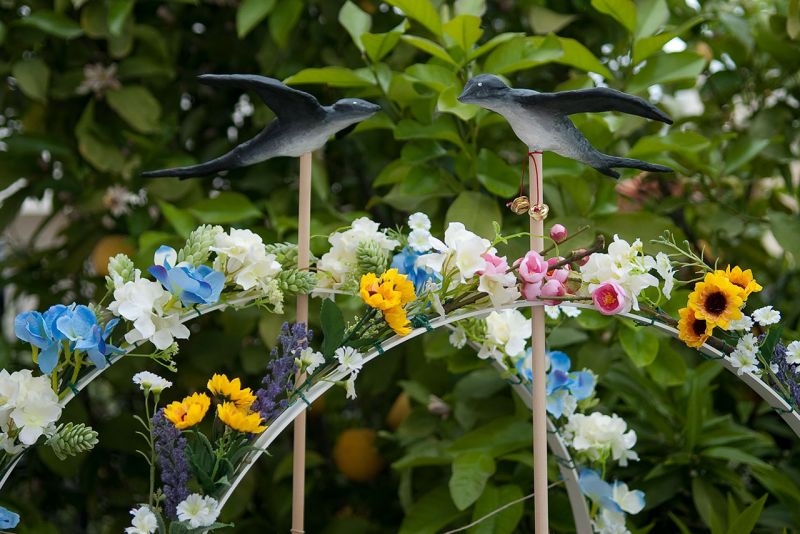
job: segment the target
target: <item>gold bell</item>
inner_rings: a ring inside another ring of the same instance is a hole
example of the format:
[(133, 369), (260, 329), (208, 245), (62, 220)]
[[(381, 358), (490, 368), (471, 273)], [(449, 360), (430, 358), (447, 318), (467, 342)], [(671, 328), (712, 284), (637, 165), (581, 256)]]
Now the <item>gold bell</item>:
[(530, 206), (529, 200), (527, 196), (519, 196), (509, 203), (507, 205), (515, 214), (520, 215), (525, 213), (529, 210)]
[(542, 221), (548, 217), (549, 211), (549, 205), (542, 203), (531, 206), (528, 211), (529, 216), (536, 221)]

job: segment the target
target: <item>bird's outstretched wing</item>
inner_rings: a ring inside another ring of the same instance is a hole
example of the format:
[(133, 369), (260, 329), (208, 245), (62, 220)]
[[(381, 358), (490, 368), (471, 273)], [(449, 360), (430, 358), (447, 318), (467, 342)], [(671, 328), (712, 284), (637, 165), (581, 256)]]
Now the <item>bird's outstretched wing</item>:
[(667, 123), (672, 124), (672, 119), (654, 105), (639, 97), (609, 88), (599, 87), (595, 88), (548, 93), (527, 92), (517, 96), (517, 100), (525, 106), (549, 107), (567, 115), (578, 113), (591, 112), (617, 111)]
[(293, 118), (322, 116), (325, 111), (313, 95), (288, 86), (278, 80), (264, 76), (233, 74), (228, 75), (206, 74), (198, 77), (201, 83), (214, 86), (229, 86), (250, 89), (256, 92), (263, 101), (275, 114), (278, 119), (284, 118), (289, 119)]

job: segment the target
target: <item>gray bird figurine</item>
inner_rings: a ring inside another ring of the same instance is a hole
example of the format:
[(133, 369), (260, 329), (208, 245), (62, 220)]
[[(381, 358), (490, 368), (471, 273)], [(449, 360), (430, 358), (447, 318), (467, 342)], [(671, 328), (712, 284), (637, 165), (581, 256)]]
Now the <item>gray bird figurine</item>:
[(279, 156), (297, 157), (322, 147), (332, 135), (342, 136), (354, 128), (356, 124), (370, 117), (382, 108), (378, 105), (356, 98), (340, 99), (331, 106), (322, 106), (313, 95), (290, 87), (275, 79), (253, 75), (218, 75), (208, 74), (199, 76), (199, 81), (209, 85), (235, 87), (254, 90), (277, 117), (271, 122), (255, 137), (237, 146), (227, 153), (207, 162), (191, 166), (143, 172), (143, 177), (175, 177), (186, 178), (208, 175), (261, 162)]
[(602, 153), (593, 147), (568, 116), (575, 113), (617, 111), (672, 124), (672, 120), (658, 108), (641, 98), (608, 88), (597, 88), (550, 93), (542, 93), (527, 89), (511, 89), (496, 75), (485, 74), (470, 78), (458, 100), (463, 103), (474, 104), (500, 114), (508, 121), (518, 138), (534, 151), (550, 151), (593, 167), (601, 173), (616, 179), (620, 175), (612, 168), (633, 168), (656, 172), (672, 172), (671, 168), (634, 159), (612, 156)]

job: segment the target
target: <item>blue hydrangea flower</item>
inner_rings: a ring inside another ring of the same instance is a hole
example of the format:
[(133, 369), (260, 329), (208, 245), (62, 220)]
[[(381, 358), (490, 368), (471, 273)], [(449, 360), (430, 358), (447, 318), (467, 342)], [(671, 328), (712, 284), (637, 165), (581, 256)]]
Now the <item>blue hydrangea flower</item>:
[[(567, 354), (560, 351), (552, 351), (547, 354), (550, 362), (550, 369), (547, 375), (546, 387), (547, 401), (547, 411), (556, 418), (561, 417), (565, 412), (567, 400), (572, 397), (576, 402), (590, 397), (594, 393), (595, 381), (594, 377), (589, 371), (580, 371), (570, 372), (571, 361)], [(531, 358), (531, 349), (526, 350), (526, 355), (518, 360), (516, 365), (518, 374), (524, 377), (530, 382), (532, 381)]]
[(184, 305), (189, 306), (197, 304), (212, 304), (218, 301), (225, 282), (225, 274), (214, 270), (204, 265), (197, 267), (185, 264), (174, 264), (177, 260), (177, 254), (173, 248), (166, 246), (162, 246), (156, 251), (154, 259), (156, 264), (147, 269), (162, 285), (168, 291), (179, 298)]
[(390, 268), (396, 268), (400, 274), (404, 274), (414, 285), (416, 293), (420, 293), (429, 279), (433, 279), (435, 276), (423, 268), (416, 267), (416, 259), (428, 252), (417, 252), (406, 245), (402, 251), (394, 256)]
[(579, 486), (584, 495), (597, 504), (612, 511), (625, 513), (636, 514), (645, 507), (645, 493), (639, 490), (629, 490), (627, 484), (617, 481), (611, 484), (603, 480), (598, 472), (589, 468), (584, 468), (579, 471)]
[(114, 352), (121, 352), (118, 348), (105, 342), (118, 322), (118, 318), (110, 321), (102, 331), (93, 312), (87, 306), (73, 304), (69, 306), (59, 305), (53, 306), (43, 314), (37, 311), (24, 312), (15, 317), (15, 333), (18, 338), (40, 349), (37, 362), (42, 373), (50, 374), (56, 366), (64, 341), (68, 343), (71, 350), (78, 350), (87, 354), (92, 363), (101, 368), (107, 365), (106, 356)]
[(12, 512), (1, 506), (0, 507), (0, 528), (5, 529), (14, 528), (19, 524), (20, 520), (20, 516), (16, 513)]

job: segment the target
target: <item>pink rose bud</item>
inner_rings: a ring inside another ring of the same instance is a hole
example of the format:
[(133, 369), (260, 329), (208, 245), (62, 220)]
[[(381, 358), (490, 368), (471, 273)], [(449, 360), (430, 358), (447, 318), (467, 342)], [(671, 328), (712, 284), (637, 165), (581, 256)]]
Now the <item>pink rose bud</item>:
[(556, 243), (560, 243), (566, 239), (568, 235), (568, 231), (562, 224), (556, 224), (551, 227), (550, 232), (550, 236)]
[(517, 260), (514, 265), (519, 267), (519, 274), (523, 281), (529, 283), (537, 283), (543, 281), (548, 269), (548, 264), (538, 252), (534, 251), (530, 251), (522, 258)]
[(542, 292), (542, 283), (540, 280), (539, 282), (529, 283), (524, 283), (523, 287), (521, 292), (524, 298), (529, 301), (534, 301), (538, 299)]
[[(555, 279), (550, 279), (541, 287), (541, 297), (558, 297), (565, 296), (567, 292), (565, 285)], [(561, 302), (557, 300), (545, 300), (545, 303), (549, 305), (557, 305)]]
[(629, 298), (625, 290), (615, 280), (609, 280), (596, 287), (592, 293), (592, 299), (595, 306), (600, 313), (607, 315), (613, 315), (621, 312), (625, 310), (629, 303)]

